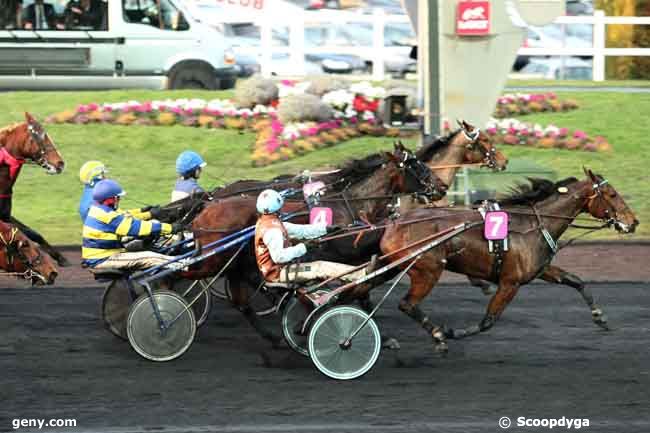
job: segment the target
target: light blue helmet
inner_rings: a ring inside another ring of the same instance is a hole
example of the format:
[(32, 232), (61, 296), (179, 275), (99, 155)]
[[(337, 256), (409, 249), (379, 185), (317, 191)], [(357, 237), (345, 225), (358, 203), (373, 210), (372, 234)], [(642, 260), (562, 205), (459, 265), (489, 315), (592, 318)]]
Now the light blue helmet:
[(183, 175), (191, 174), (195, 169), (205, 167), (207, 164), (202, 158), (199, 154), (193, 151), (183, 151), (178, 157), (176, 161), (176, 170), (178, 174)]
[(257, 199), (256, 206), (258, 213), (263, 214), (272, 214), (278, 212), (282, 207), (284, 203), (283, 197), (276, 191), (271, 189), (267, 189), (260, 193)]
[(106, 200), (111, 198), (124, 196), (126, 193), (122, 188), (116, 181), (108, 179), (100, 181), (94, 186), (92, 196), (93, 200), (101, 203)]

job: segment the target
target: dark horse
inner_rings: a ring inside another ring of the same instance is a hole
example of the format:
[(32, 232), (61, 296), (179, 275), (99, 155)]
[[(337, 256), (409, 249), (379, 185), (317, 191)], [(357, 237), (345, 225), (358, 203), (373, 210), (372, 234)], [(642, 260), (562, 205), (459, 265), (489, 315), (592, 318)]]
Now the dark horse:
[(68, 264), (67, 260), (51, 246), (47, 242), (41, 235), (11, 216), (13, 187), (24, 163), (34, 163), (44, 168), (48, 174), (58, 174), (63, 171), (65, 164), (49, 134), (44, 130), (41, 124), (32, 117), (29, 113), (25, 113), (26, 121), (0, 129), (0, 220), (13, 223), (33, 241), (41, 245), (60, 265), (64, 266)]
[(10, 224), (0, 221), (0, 269), (4, 270), (8, 275), (17, 276), (30, 280), (34, 284), (53, 284), (58, 274), (58, 270), (54, 261), (48, 254), (40, 249), (38, 245), (30, 240), (16, 227)]
[[(327, 181), (348, 185), (343, 191), (327, 194), (321, 200), (321, 204), (332, 208), (335, 223), (339, 225), (349, 225), (360, 219), (375, 221), (388, 217), (388, 204), (401, 194), (421, 192), (428, 193), (435, 200), (440, 199), (446, 191), (446, 186), (438, 180), (422, 162), (401, 145), (396, 145), (394, 153), (373, 154), (361, 160), (355, 160), (345, 165)], [(228, 198), (209, 205), (195, 219), (192, 226), (195, 238), (200, 245), (205, 245), (246, 227), (254, 225), (257, 219), (256, 202), (257, 194)], [(266, 338), (273, 339), (270, 333), (260, 326), (254, 313), (248, 304), (249, 288), (256, 288), (261, 281), (250, 245), (233, 263), (227, 273), (233, 304), (242, 311), (255, 328)], [(348, 238), (337, 244), (332, 243), (329, 252), (317, 252), (318, 258), (354, 263), (366, 260), (374, 253), (378, 252), (378, 238), (368, 236), (361, 239), (359, 243), (352, 246), (353, 241)], [(232, 254), (220, 254), (210, 258), (184, 274), (183, 278), (200, 279), (215, 275)], [(288, 200), (282, 211), (288, 213), (307, 210), (304, 200)], [(298, 223), (308, 223), (306, 215), (291, 220)]]
[[(436, 348), (443, 351), (447, 349), (446, 338), (459, 338), (485, 331), (491, 328), (517, 293), (520, 286), (537, 278), (553, 258), (554, 252), (544, 234), (545, 230), (556, 243), (579, 213), (585, 212), (613, 226), (619, 232), (632, 233), (639, 222), (614, 187), (601, 177), (585, 169), (586, 179), (582, 181), (572, 178), (555, 183), (543, 180), (533, 180), (532, 186), (501, 202), (502, 208), (510, 214), (509, 250), (504, 253), (500, 271), (495, 272), (495, 256), (489, 253), (487, 242), (484, 238), (482, 224), (470, 229), (423, 255), (408, 272), (411, 280), (410, 289), (399, 305), (400, 310), (420, 324), (433, 338)], [(452, 330), (435, 325), (419, 308), (419, 304), (429, 293), (438, 280), (444, 269), (493, 282), (498, 285), (498, 289), (490, 301), (484, 319), (477, 325), (466, 329)], [(480, 213), (447, 209), (428, 208), (406, 213), (398, 222), (428, 218), (429, 220), (412, 224), (394, 225), (387, 228), (381, 242), (381, 249), (386, 254), (397, 251), (422, 238), (464, 222), (481, 221)], [(592, 295), (581, 286), (578, 290), (590, 308), (594, 317), (602, 315), (600, 308), (595, 304)], [(393, 255), (391, 261), (407, 255), (414, 247)]]

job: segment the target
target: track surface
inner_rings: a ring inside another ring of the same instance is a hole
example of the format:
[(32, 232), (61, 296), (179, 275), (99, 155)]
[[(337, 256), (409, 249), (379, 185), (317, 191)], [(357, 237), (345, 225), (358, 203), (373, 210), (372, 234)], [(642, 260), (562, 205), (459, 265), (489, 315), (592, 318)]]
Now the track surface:
[[(78, 431), (247, 432), (302, 432), (347, 431), (446, 432), (501, 431), (497, 424), (501, 416), (541, 418), (588, 418), (591, 426), (584, 431), (650, 432), (650, 287), (644, 284), (609, 284), (591, 285), (614, 330), (605, 333), (591, 323), (589, 311), (572, 289), (542, 284), (525, 286), (495, 328), (485, 335), (450, 343), (450, 353), (444, 358), (433, 353), (428, 337), (395, 307), (404, 289), (401, 285), (380, 312), (379, 324), (383, 334), (397, 337), (403, 347), (398, 352), (383, 351), (375, 368), (359, 380), (339, 383), (320, 375), (310, 361), (286, 350), (270, 350), (233, 308), (217, 305), (207, 326), (201, 329), (193, 346), (181, 359), (160, 365), (140, 358), (128, 345), (105, 332), (98, 316), (101, 288), (76, 289), (72, 288), (7, 289), (1, 290), (0, 317), (0, 431), (11, 431), (12, 418), (76, 418)], [(475, 289), (460, 285), (440, 286), (424, 307), (440, 320), (454, 326), (476, 323), (482, 316), (487, 299)], [(508, 431), (549, 431), (540, 428), (512, 426)]]

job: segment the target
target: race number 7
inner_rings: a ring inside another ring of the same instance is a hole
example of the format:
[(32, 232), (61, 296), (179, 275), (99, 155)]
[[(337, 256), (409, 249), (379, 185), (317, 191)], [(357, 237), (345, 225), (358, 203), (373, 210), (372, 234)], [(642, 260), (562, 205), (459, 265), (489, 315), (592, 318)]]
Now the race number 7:
[(486, 239), (491, 240), (501, 240), (506, 238), (508, 234), (508, 215), (506, 212), (499, 211), (495, 212), (488, 212), (485, 217), (485, 222), (484, 235)]

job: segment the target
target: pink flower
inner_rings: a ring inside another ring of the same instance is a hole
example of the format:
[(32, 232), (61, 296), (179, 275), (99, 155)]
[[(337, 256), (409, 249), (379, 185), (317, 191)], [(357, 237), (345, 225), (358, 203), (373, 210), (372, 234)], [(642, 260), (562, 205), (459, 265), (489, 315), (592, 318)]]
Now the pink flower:
[(79, 105), (77, 109), (77, 112), (80, 113), (87, 113), (89, 110), (87, 106), (85, 105)]
[(450, 124), (448, 120), (445, 120), (443, 123), (443, 130), (450, 130)]
[(534, 136), (537, 138), (543, 138), (544, 136), (544, 135), (543, 131), (535, 131)]
[(567, 136), (569, 131), (568, 128), (560, 128), (559, 131), (558, 135), (561, 137), (565, 137)]
[(292, 80), (285, 79), (281, 81), (281, 83), (282, 85), (290, 87), (294, 87), (296, 83), (296, 81)]
[(182, 113), (182, 109), (179, 107), (172, 107), (170, 111), (175, 114), (180, 115)]
[(270, 153), (274, 152), (279, 148), (280, 144), (280, 143), (276, 137), (271, 137), (267, 142), (265, 146), (266, 150)]
[(526, 128), (524, 128), (519, 131), (519, 135), (526, 137), (527, 136), (530, 134), (529, 130)]
[(318, 134), (318, 132), (319, 132), (317, 127), (310, 127), (312, 128), (308, 128), (305, 132), (306, 135), (311, 136)]
[(99, 105), (95, 103), (92, 103), (88, 104), (88, 109), (91, 111), (95, 111), (99, 109)]
[(586, 133), (580, 130), (576, 130), (573, 135), (574, 138), (579, 139), (585, 139), (588, 137)]
[(550, 92), (546, 94), (547, 98), (550, 99), (556, 99), (557, 97), (555, 93), (551, 92)]
[(513, 126), (509, 127), (507, 131), (509, 134), (513, 134), (513, 135), (517, 134), (517, 130), (513, 127), (511, 127)]
[(349, 120), (351, 124), (355, 124), (358, 123), (358, 119), (355, 117), (350, 118)]
[(104, 108), (103, 106), (103, 111), (108, 112), (112, 112), (113, 110), (114, 109), (110, 106), (105, 106)]
[(278, 135), (282, 133), (284, 129), (284, 128), (283, 124), (279, 121), (274, 119), (271, 123), (271, 128), (274, 134), (274, 135)]
[(486, 130), (489, 135), (495, 135), (497, 132), (497, 128), (495, 127), (489, 127), (491, 128), (487, 128), (487, 130)]

